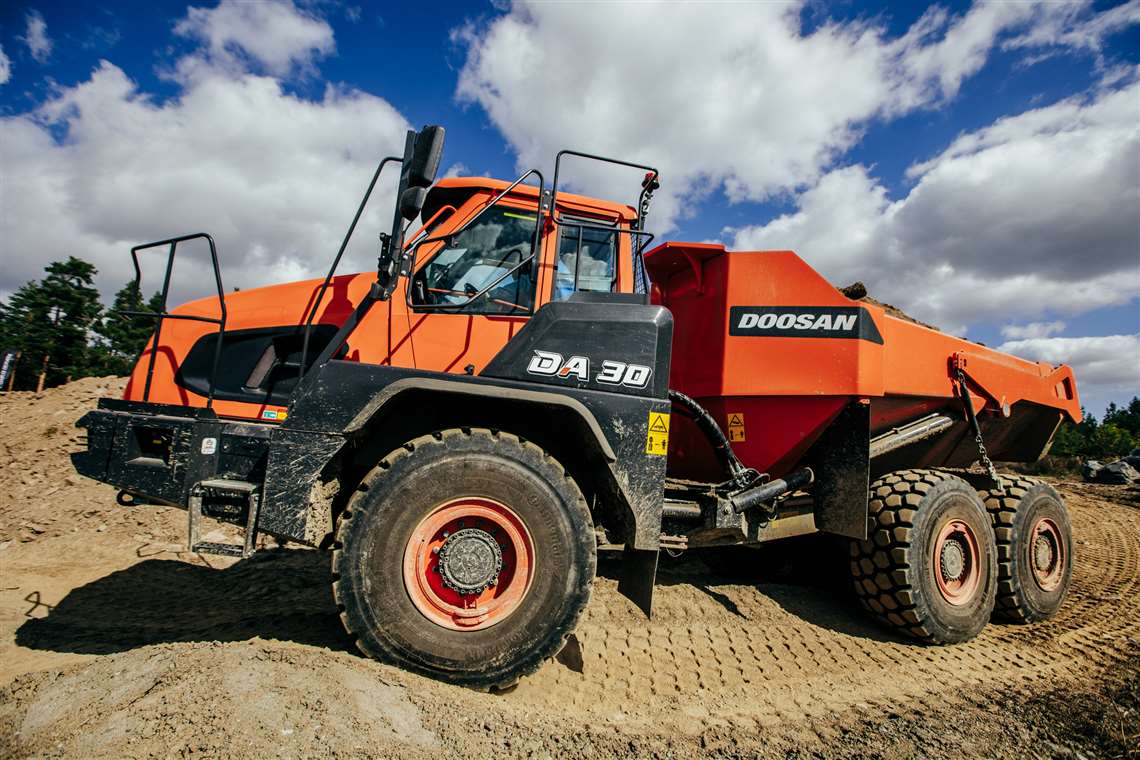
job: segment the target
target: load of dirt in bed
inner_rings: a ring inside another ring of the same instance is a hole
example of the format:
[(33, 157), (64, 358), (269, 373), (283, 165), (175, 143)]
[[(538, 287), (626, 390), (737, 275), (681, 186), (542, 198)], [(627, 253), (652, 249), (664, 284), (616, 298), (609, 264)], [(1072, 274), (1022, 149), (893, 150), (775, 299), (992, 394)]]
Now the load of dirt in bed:
[(847, 286), (839, 289), (844, 296), (850, 299), (872, 304), (884, 309), (887, 313), (898, 318), (935, 330), (939, 328), (916, 319), (897, 307), (888, 303), (877, 300), (869, 295), (865, 284), (859, 280)]
[(361, 657), (339, 625), (326, 553), (304, 549), (272, 549), (241, 562), (185, 552), (185, 512), (163, 507), (116, 507), (113, 489), (74, 476), (66, 455), (81, 442), (72, 424), (100, 395), (120, 393), (121, 381), (93, 378), (43, 393), (0, 395), (0, 658), (0, 756), (7, 757), (562, 757), (919, 757), (1127, 756), (1138, 751), (1140, 658), (1140, 509), (1118, 501), (1114, 487), (1057, 482), (1072, 511), (1077, 558), (1071, 595), (1055, 620), (1031, 626), (990, 625), (976, 641), (955, 647), (925, 647), (876, 626), (856, 608), (843, 579), (827, 572), (835, 547), (825, 540), (807, 540), (778, 555), (766, 575), (747, 578), (716, 576), (690, 553), (662, 565), (652, 621), (616, 592), (617, 559), (603, 557), (589, 609), (566, 651), (508, 694), (484, 694), (440, 684)]

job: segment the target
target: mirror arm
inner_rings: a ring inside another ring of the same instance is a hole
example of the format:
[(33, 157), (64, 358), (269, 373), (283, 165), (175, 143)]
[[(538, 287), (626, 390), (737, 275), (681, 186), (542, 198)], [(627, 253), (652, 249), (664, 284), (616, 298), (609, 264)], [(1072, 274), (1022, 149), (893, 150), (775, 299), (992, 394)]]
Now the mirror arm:
[(394, 290), (399, 276), (399, 259), (402, 254), (404, 233), (402, 216), (399, 201), (408, 186), (410, 166), (414, 151), (416, 135), (415, 131), (409, 130), (406, 135), (405, 148), (402, 161), (402, 169), (396, 195), (397, 200), (391, 234), (383, 240), (382, 249), (378, 263), (377, 280), (372, 289), (370, 295), (377, 300), (387, 300)]

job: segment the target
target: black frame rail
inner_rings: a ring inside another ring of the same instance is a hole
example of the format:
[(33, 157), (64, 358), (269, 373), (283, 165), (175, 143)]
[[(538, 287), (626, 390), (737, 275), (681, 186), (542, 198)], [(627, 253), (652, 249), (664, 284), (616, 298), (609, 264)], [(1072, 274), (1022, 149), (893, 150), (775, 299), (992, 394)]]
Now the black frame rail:
[[(141, 298), (141, 283), (142, 277), (138, 254), (142, 251), (160, 247), (168, 247), (167, 261), (161, 294), (161, 312), (123, 310), (118, 313), (127, 316), (138, 316), (156, 319), (155, 331), (150, 342), (150, 355), (142, 400), (148, 402), (164, 319), (177, 319), (217, 324), (219, 330), (209, 382), (206, 408), (211, 408), (214, 396), (216, 375), (219, 364), (227, 314), (219, 262), (214, 241), (207, 233), (196, 233), (136, 246), (130, 249), (135, 273), (135, 287)], [(201, 238), (208, 242), (219, 301), (220, 317), (215, 318), (192, 315), (173, 314), (167, 311), (167, 303), (175, 254), (179, 244)]]

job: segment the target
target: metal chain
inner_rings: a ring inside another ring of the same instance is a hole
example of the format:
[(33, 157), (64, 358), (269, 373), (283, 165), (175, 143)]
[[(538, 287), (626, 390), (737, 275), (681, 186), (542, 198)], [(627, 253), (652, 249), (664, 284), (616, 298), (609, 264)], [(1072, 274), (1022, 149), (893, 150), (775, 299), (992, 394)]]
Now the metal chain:
[(968, 419), (975, 435), (975, 442), (978, 448), (980, 462), (990, 478), (995, 483), (999, 483), (999, 477), (995, 466), (989, 457), (984, 442), (980, 427), (975, 413), (963, 370), (959, 367), (956, 371), (956, 377)]

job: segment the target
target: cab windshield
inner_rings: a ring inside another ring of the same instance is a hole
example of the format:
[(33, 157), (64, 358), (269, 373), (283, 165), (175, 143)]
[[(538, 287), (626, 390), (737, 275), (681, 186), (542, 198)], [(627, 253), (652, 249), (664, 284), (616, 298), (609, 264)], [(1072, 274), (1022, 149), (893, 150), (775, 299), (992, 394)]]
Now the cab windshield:
[[(536, 267), (531, 259), (537, 217), (533, 212), (500, 205), (486, 210), (472, 224), (444, 242), (443, 246), (413, 277), (413, 304), (454, 305), (462, 312), (495, 313), (510, 313), (532, 310), (535, 287), (533, 276)], [(489, 291), (471, 303), (466, 301), (494, 283)]]

